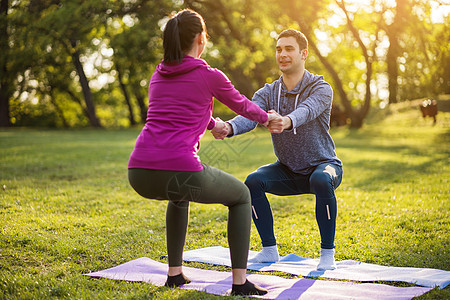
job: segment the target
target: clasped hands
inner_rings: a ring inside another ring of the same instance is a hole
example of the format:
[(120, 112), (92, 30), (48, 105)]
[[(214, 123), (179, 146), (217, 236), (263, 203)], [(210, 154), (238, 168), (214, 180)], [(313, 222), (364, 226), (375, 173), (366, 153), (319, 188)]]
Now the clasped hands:
[[(270, 110), (267, 115), (268, 115), (268, 119), (266, 123), (261, 124), (268, 128), (271, 133), (280, 133), (287, 129), (292, 129), (292, 122), (290, 118), (286, 116), (281, 116), (275, 110)], [(220, 139), (222, 140), (229, 135), (233, 134), (233, 130), (231, 124), (225, 122), (218, 117), (214, 120), (216, 120), (215, 127), (211, 131), (215, 139)]]

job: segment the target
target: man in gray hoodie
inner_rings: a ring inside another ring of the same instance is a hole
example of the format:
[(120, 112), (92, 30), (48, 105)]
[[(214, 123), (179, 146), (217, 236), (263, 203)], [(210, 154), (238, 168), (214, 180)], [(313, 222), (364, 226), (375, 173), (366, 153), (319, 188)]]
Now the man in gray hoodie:
[[(275, 154), (278, 160), (274, 163), (260, 167), (246, 178), (245, 182), (251, 193), (253, 212), (252, 217), (262, 241), (262, 251), (250, 261), (257, 262), (272, 262), (280, 260), (273, 227), (273, 217), (270, 205), (265, 193), (284, 195), (316, 194), (315, 212), (321, 238), (321, 254), (317, 270), (330, 270), (336, 268), (334, 257), (334, 245), (337, 209), (334, 190), (340, 185), (342, 178), (342, 164), (336, 155), (334, 143), (329, 133), (329, 123), (333, 92), (331, 86), (320, 76), (311, 74), (304, 68), (308, 53), (308, 41), (302, 32), (288, 28), (277, 37), (276, 60), (282, 74), (278, 80), (264, 86), (254, 94), (252, 101), (266, 111), (276, 112), (279, 116), (269, 124)], [(213, 131), (214, 138), (221, 139), (249, 132), (255, 128), (257, 123), (241, 116), (226, 122), (222, 132)]]

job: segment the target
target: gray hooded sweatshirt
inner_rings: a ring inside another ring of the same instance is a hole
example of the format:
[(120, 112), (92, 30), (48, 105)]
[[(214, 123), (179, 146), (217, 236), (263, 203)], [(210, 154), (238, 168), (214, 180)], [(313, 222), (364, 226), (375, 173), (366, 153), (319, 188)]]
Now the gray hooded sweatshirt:
[[(261, 107), (264, 111), (274, 110), (283, 116), (288, 116), (292, 121), (292, 130), (286, 130), (281, 133), (272, 134), (273, 145), (275, 154), (280, 162), (296, 173), (308, 176), (319, 164), (331, 163), (342, 167), (341, 161), (336, 156), (334, 143), (329, 133), (329, 123), (333, 92), (331, 86), (324, 80), (323, 76), (315, 75), (305, 70), (304, 76), (294, 89), (288, 91), (282, 80), (282, 76), (271, 84), (266, 84), (254, 94), (252, 101)], [(238, 116), (228, 122), (232, 125), (234, 136), (251, 131), (256, 127), (258, 123), (241, 116)]]

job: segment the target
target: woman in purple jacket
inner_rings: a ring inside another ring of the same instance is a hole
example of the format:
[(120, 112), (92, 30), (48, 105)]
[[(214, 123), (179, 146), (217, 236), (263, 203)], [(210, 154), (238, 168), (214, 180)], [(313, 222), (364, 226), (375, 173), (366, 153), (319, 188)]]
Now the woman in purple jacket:
[(229, 208), (228, 233), (233, 278), (232, 295), (266, 294), (266, 290), (251, 283), (246, 279), (246, 273), (250, 234), (251, 218), (251, 202), (249, 190), (241, 181), (220, 170), (201, 163), (198, 153), (200, 140), (206, 130), (215, 128), (215, 122), (212, 116), (213, 96), (242, 116), (266, 125), (273, 116), (268, 114), (237, 91), (225, 75), (220, 71), (211, 67), (200, 57), (206, 45), (206, 28), (203, 18), (197, 13), (191, 10), (182, 10), (168, 21), (163, 34), (164, 59), (158, 66), (151, 79), (149, 87), (149, 106), (145, 126), (138, 137), (128, 165), (130, 185), (143, 197), (160, 200), (169, 200), (166, 215), (167, 246), (169, 267), (166, 286), (175, 287), (191, 282), (182, 272), (182, 257), (187, 227), (190, 201), (201, 203), (221, 203)]

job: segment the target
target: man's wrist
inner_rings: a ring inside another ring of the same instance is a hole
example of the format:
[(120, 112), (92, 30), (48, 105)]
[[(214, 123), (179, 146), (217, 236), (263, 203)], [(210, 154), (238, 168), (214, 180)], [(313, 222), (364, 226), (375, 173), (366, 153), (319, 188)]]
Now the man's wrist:
[(228, 135), (227, 135), (228, 137), (233, 136), (234, 132), (233, 134), (233, 129), (232, 125), (228, 122), (225, 122), (225, 124), (228, 130)]
[(284, 116), (283, 119), (283, 129), (286, 130), (291, 130), (292, 128), (292, 121), (288, 116)]

